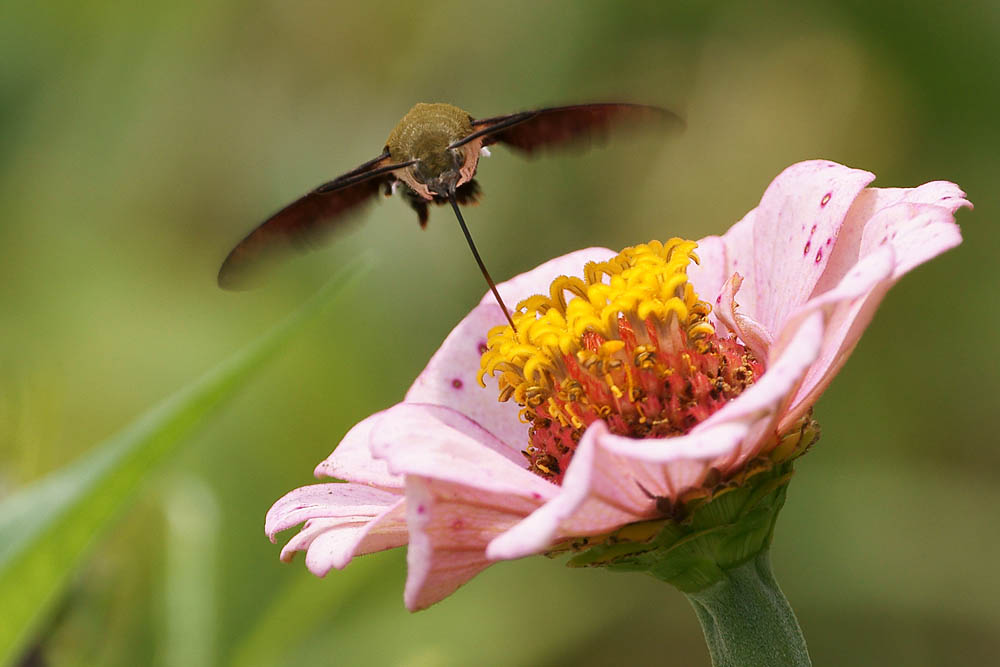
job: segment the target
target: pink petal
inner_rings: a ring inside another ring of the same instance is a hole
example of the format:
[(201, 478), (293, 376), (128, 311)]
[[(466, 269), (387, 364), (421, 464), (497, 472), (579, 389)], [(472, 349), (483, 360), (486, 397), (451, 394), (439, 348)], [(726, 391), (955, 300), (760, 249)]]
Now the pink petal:
[[(655, 500), (643, 491), (644, 487), (651, 494), (674, 483), (685, 484), (704, 474), (706, 467), (703, 461), (696, 462), (675, 451), (674, 443), (664, 439), (637, 441), (610, 434), (604, 422), (595, 422), (585, 433), (579, 444), (563, 482), (559, 495), (524, 520), (491, 542), (487, 549), (487, 557), (498, 560), (518, 558), (543, 551), (561, 538), (597, 535), (611, 531), (623, 525), (657, 516)], [(747, 431), (742, 425), (725, 425), (716, 430), (687, 443), (688, 455), (692, 449), (700, 451), (704, 456), (712, 456), (732, 447)], [(676, 465), (671, 467), (649, 462), (636, 455), (638, 448), (648, 452), (657, 447), (663, 456), (675, 458)], [(624, 441), (617, 451), (606, 446), (619, 440)], [(680, 475), (681, 479), (670, 479), (672, 475)], [(621, 449), (634, 449), (623, 454)]]
[(874, 252), (881, 246), (889, 245), (895, 250), (896, 264), (893, 274), (894, 281), (917, 266), (960, 244), (962, 239), (960, 231), (954, 220), (954, 211), (944, 207), (922, 204), (901, 203), (878, 211), (866, 225), (862, 236), (861, 247), (862, 256)]
[(374, 516), (399, 499), (400, 494), (348, 483), (328, 483), (305, 486), (295, 489), (276, 501), (266, 515), (265, 531), (273, 543), (277, 533), (314, 518), (344, 518), (352, 520)]
[(744, 288), (754, 292), (756, 304), (746, 312), (768, 330), (776, 333), (790, 312), (808, 299), (826, 267), (841, 227), (851, 206), (865, 186), (874, 179), (874, 175), (865, 171), (851, 169), (835, 163), (818, 160), (794, 164), (784, 170), (767, 188), (756, 211), (753, 224), (753, 244), (754, 272), (744, 274), (747, 280)]
[(773, 340), (771, 334), (758, 322), (748, 315), (744, 309), (737, 304), (737, 295), (743, 283), (743, 276), (737, 272), (732, 275), (730, 279), (726, 281), (718, 298), (715, 313), (718, 320), (724, 324), (727, 330), (736, 334), (739, 338), (754, 354), (758, 359), (766, 363)]
[(265, 531), (273, 542), (278, 532), (305, 522), (303, 529), (282, 549), (281, 559), (287, 561), (298, 551), (307, 550), (306, 565), (315, 574), (322, 577), (332, 568), (342, 569), (354, 556), (403, 545), (408, 541), (403, 509), (404, 500), (400, 494), (355, 484), (328, 483), (312, 485), (293, 490), (277, 501), (268, 512), (265, 522)]
[[(511, 402), (499, 402), (496, 381), (493, 377), (486, 377), (486, 390), (479, 386), (480, 360), (485, 348), (487, 333), (494, 326), (505, 324), (506, 320), (491, 292), (487, 292), (478, 306), (457, 325), (415, 381), (406, 396), (405, 401), (446, 406), (466, 415), (502, 441), (516, 456), (528, 440), (527, 426), (518, 420), (518, 406)], [(590, 261), (603, 261), (616, 254), (604, 248), (590, 248), (571, 253), (545, 263), (498, 286), (498, 290), (509, 308), (514, 308), (518, 302), (536, 293), (547, 293), (551, 281), (560, 274), (581, 275), (584, 264)]]
[[(721, 270), (724, 276), (723, 283), (729, 280), (731, 276), (738, 273), (745, 277), (753, 277), (757, 270), (754, 263), (754, 227), (757, 214), (757, 210), (753, 209), (734, 225), (721, 237), (726, 250), (725, 254), (726, 264)], [(739, 301), (741, 311), (745, 313), (757, 313), (757, 307), (756, 289), (752, 280), (741, 291)], [(698, 294), (702, 295), (703, 288), (697, 280), (692, 283)], [(721, 305), (724, 299), (717, 296), (712, 303), (713, 307)]]
[(407, 479), (408, 518), (410, 537), (407, 557), (408, 571), (404, 600), (407, 608), (413, 611), (425, 608), (447, 596), (491, 563), (485, 556), (485, 546), (495, 537), (525, 517), (528, 508), (512, 509), (508, 494), (487, 491), (466, 485), (409, 475)]
[(330, 456), (315, 468), (314, 473), (315, 477), (330, 477), (387, 489), (403, 489), (403, 477), (390, 473), (385, 462), (372, 457), (369, 447), (369, 443), (371, 431), (382, 418), (385, 412), (380, 412), (374, 414), (355, 425), (344, 437)]
[(953, 221), (953, 209), (936, 205), (900, 203), (876, 212), (866, 225), (858, 244), (859, 252), (866, 253), (841, 279), (839, 285), (811, 299), (802, 309), (824, 308), (830, 315), (820, 357), (809, 373), (783, 423), (791, 424), (815, 402), (850, 355), (889, 288), (905, 273), (917, 265), (960, 243), (962, 237)]
[(372, 454), (387, 461), (390, 470), (395, 474), (413, 475), (453, 482), (493, 493), (509, 494), (509, 506), (530, 511), (541, 501), (553, 495), (558, 487), (526, 470), (522, 455), (511, 455), (510, 449), (475, 422), (455, 410), (441, 406), (407, 403), (403, 402), (387, 410), (371, 435)]
[(655, 516), (655, 502), (649, 495), (675, 499), (683, 492), (701, 483), (711, 467), (719, 467), (723, 473), (759, 452), (760, 447), (772, 432), (780, 413), (780, 408), (794, 392), (817, 355), (822, 334), (822, 316), (817, 313), (805, 319), (784, 353), (759, 380), (742, 394), (683, 437), (637, 440), (611, 435), (601, 421), (590, 426), (578, 446), (557, 496), (520, 523), (490, 543), (486, 555), (493, 559), (517, 558), (544, 550), (560, 537), (594, 535), (603, 533), (625, 524)]
[[(325, 530), (318, 535), (307, 548), (305, 563), (310, 572), (317, 576), (323, 577), (332, 569), (344, 569), (354, 557), (406, 545), (408, 537), (405, 516), (406, 502), (401, 497), (396, 503), (366, 523)], [(292, 546), (292, 540), (282, 551), (283, 556)], [(300, 535), (308, 531), (311, 526), (307, 524)]]
[(499, 439), (512, 455), (517, 455), (528, 439), (527, 426), (518, 419), (518, 406), (512, 402), (501, 402), (497, 400), (499, 392), (496, 379), (491, 376), (485, 378), (486, 388), (479, 386), (480, 362), (489, 329), (505, 321), (496, 304), (485, 303), (476, 307), (453, 330), (408, 391), (405, 402), (447, 406), (469, 417)]
[(729, 278), (726, 246), (721, 237), (715, 236), (708, 236), (699, 240), (696, 253), (699, 258), (699, 264), (691, 263), (687, 270), (688, 277), (700, 299), (708, 303), (713, 307), (713, 311), (710, 315), (710, 320), (716, 328), (716, 333), (721, 337), (725, 337), (729, 332), (724, 326), (720, 328), (720, 322), (716, 316), (716, 312), (723, 286)]
[[(942, 181), (935, 181), (913, 188), (867, 188), (858, 197), (848, 213), (833, 251), (827, 268), (813, 293), (820, 293), (833, 288), (844, 274), (863, 256), (861, 248), (861, 237), (877, 212), (899, 204), (931, 204), (942, 208), (953, 214), (962, 206), (972, 206), (961, 189), (953, 183)], [(931, 258), (926, 256), (921, 262)]]
[(722, 453), (710, 462), (710, 467), (718, 468), (724, 475), (740, 467), (747, 460), (761, 453), (760, 447), (781, 429), (776, 427), (785, 407), (795, 393), (819, 354), (825, 324), (821, 313), (812, 313), (797, 320), (797, 328), (780, 350), (772, 350), (767, 371), (741, 395), (694, 428), (687, 438), (713, 431), (726, 424), (743, 424), (746, 428), (746, 436), (727, 452)]

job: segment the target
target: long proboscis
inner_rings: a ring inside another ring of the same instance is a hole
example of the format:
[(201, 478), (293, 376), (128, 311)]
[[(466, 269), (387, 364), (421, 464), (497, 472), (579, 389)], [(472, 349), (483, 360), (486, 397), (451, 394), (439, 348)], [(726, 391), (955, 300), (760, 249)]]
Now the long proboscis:
[(456, 199), (454, 189), (451, 189), (448, 196), (449, 201), (455, 213), (459, 223), (474, 257), (489, 287), (505, 315), (512, 329), (516, 332), (517, 328), (507, 307), (501, 297), (495, 283), (487, 269), (476, 247), (470, 232), (465, 222)]

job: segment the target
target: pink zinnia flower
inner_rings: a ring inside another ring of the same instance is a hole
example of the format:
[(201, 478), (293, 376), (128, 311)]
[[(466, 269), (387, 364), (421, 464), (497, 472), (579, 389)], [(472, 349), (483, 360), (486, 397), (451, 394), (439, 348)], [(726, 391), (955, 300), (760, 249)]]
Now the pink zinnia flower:
[[(664, 517), (739, 475), (754, 461), (792, 457), (785, 443), (808, 424), (812, 406), (850, 354), (888, 289), (906, 272), (962, 241), (953, 213), (969, 203), (957, 185), (939, 180), (910, 189), (866, 188), (875, 175), (823, 160), (789, 166), (769, 185), (759, 205), (721, 237), (709, 236), (697, 242), (697, 263), (689, 262), (695, 244), (674, 239), (616, 253), (602, 248), (577, 250), (498, 286), (507, 303), (519, 302), (515, 333), (489, 293), (453, 330), (400, 403), (357, 424), (314, 473), (347, 481), (297, 488), (275, 503), (265, 519), (268, 536), (304, 522), (305, 526), (281, 551), (283, 561), (305, 550), (307, 567), (318, 576), (346, 566), (354, 556), (409, 544), (405, 606), (414, 611), (439, 601), (495, 561), (549, 551), (568, 540), (607, 534), (628, 524)], [(807, 446), (793, 439), (792, 449)]]

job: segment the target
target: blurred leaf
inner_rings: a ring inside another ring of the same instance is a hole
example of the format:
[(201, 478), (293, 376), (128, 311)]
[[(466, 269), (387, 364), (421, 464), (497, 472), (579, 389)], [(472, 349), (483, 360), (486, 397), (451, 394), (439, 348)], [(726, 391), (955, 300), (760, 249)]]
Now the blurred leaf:
[(0, 636), (0, 662), (7, 664), (15, 660), (92, 546), (130, 500), (143, 481), (176, 450), (178, 445), (230, 398), (235, 395), (255, 371), (309, 322), (325, 311), (332, 298), (358, 279), (359, 261), (344, 268), (330, 283), (295, 313), (252, 344), (186, 388), (178, 392), (77, 461), (45, 477), (0, 504)]
[(229, 664), (235, 667), (252, 667), (258, 665), (277, 665), (287, 661), (281, 659), (299, 644), (306, 642), (323, 624), (332, 625), (337, 613), (377, 580), (384, 579), (390, 571), (405, 566), (398, 558), (368, 558), (355, 559), (347, 573), (337, 573), (326, 581), (320, 581), (310, 573), (303, 571), (296, 572), (293, 579), (262, 613), (253, 627), (233, 651)]

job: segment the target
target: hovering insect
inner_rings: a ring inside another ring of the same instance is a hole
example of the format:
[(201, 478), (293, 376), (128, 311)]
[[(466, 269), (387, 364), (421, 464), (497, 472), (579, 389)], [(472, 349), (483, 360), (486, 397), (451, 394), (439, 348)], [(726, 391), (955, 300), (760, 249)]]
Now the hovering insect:
[(235, 246), (223, 263), (218, 276), (219, 287), (232, 290), (250, 288), (260, 269), (294, 250), (307, 250), (317, 245), (343, 220), (382, 190), (389, 197), (401, 183), (404, 198), (416, 212), (422, 229), (427, 224), (429, 203), (450, 203), (481, 272), (512, 326), (511, 316), (479, 254), (458, 205), (476, 203), (481, 189), (474, 179), (481, 153), (491, 144), (501, 143), (529, 155), (537, 149), (561, 146), (607, 132), (612, 126), (631, 124), (680, 124), (677, 116), (667, 110), (652, 106), (622, 103), (584, 104), (540, 109), (477, 120), (456, 106), (440, 103), (415, 105), (391, 132), (381, 155), (322, 185), (272, 215)]

